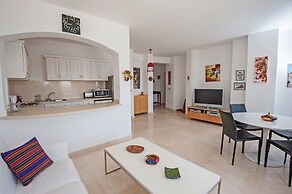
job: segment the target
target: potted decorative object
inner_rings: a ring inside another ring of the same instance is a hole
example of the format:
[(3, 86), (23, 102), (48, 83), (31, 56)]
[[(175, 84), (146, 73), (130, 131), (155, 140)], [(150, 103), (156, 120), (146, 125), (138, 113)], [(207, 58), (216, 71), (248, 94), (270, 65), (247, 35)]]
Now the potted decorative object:
[(261, 116), (261, 117), (264, 121), (268, 121), (271, 122), (278, 119), (277, 118), (277, 117), (272, 115), (269, 113), (267, 114)]

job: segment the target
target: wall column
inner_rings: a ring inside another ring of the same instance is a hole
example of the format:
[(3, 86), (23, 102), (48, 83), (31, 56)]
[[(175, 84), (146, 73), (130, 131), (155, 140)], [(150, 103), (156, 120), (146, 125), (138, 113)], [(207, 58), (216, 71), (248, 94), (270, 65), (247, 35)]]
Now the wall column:
[[(147, 74), (148, 96), (148, 113), (152, 114), (153, 113), (153, 69), (152, 71), (148, 71), (148, 67), (147, 69)], [(148, 63), (152, 63), (153, 65), (153, 54), (151, 52), (151, 48), (150, 50), (149, 48), (150, 52), (148, 55)], [(149, 78), (152, 78), (151, 82), (149, 79)], [(154, 70), (154, 67), (153, 68)]]

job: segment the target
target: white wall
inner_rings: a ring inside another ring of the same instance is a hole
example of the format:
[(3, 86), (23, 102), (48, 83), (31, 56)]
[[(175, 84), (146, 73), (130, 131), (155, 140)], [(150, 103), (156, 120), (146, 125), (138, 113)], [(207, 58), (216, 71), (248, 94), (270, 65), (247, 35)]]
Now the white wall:
[[(169, 65), (166, 65), (166, 107), (173, 110), (182, 109), (183, 107), (184, 100), (186, 97), (186, 92), (185, 88), (186, 80), (186, 57), (187, 56), (183, 55), (181, 56), (177, 56), (171, 57), (171, 59)], [(171, 73), (171, 85), (168, 85), (168, 74), (169, 70)]]
[(153, 56), (153, 59), (154, 63), (161, 63), (166, 64), (170, 63), (170, 59), (172, 58), (168, 57), (165, 57)]
[[(130, 88), (131, 94), (131, 116), (132, 118), (136, 117), (134, 115), (134, 92), (133, 83), (133, 79), (129, 82), (131, 82), (130, 86), (131, 90)], [(130, 71), (133, 72), (133, 67), (134, 59), (133, 61), (134, 55), (133, 51), (134, 50), (130, 49)]]
[(286, 30), (284, 31), (280, 31), (279, 34), (278, 55), (277, 79), (276, 83), (275, 98), (275, 107), (274, 111), (276, 114), (280, 114), (290, 116), (292, 116), (292, 105), (291, 101), (292, 97), (292, 88), (287, 88), (287, 66), (288, 64), (292, 64), (292, 34), (292, 30)]
[[(191, 88), (186, 89), (191, 91), (188, 97), (188, 105), (190, 104), (189, 99), (190, 101), (190, 95), (192, 95), (192, 101), (193, 103), (194, 88), (224, 88), (224, 108), (228, 110), (230, 99), (230, 90), (231, 76), (232, 54), (232, 43), (223, 43), (218, 45), (210, 46), (198, 49), (195, 49), (187, 54), (187, 60), (188, 66), (192, 65), (194, 67), (188, 67), (187, 70), (190, 70), (192, 73), (190, 81), (193, 83), (189, 85)], [(221, 80), (218, 82), (205, 82), (205, 66), (208, 64), (220, 64), (221, 74)]]
[[(254, 34), (248, 35), (248, 44), (247, 67), (247, 76), (246, 89), (247, 87), (245, 101), (248, 111), (255, 112), (269, 112), (273, 113), (275, 104), (274, 104), (276, 84), (277, 67), (278, 41), (278, 30), (272, 30), (270, 31), (262, 32)], [(267, 56), (269, 57), (267, 77), (267, 83), (254, 83), (254, 72), (255, 58), (260, 56)]]
[(147, 66), (148, 62), (147, 61), (147, 57), (146, 55), (136, 54), (134, 52), (133, 57), (133, 67), (136, 67), (140, 68), (140, 89), (133, 89), (133, 96), (142, 94), (140, 93), (143, 92), (144, 94), (148, 94), (147, 73)]
[(90, 59), (94, 59), (106, 62), (108, 62), (107, 65), (109, 71), (109, 75), (113, 74), (112, 66), (113, 68), (113, 56), (99, 48), (99, 49), (95, 47), (83, 44), (79, 42), (72, 41), (63, 39), (43, 38), (35, 38), (33, 39), (26, 39), (25, 42), (26, 48), (29, 55), (28, 60), (29, 66), (30, 80), (46, 80), (45, 71), (45, 66), (44, 55), (52, 55), (69, 57)]
[(230, 103), (232, 104), (236, 104), (245, 103), (245, 90), (234, 90), (234, 82), (238, 82), (235, 77), (236, 70), (244, 70), (245, 74), (245, 80), (241, 82), (246, 82), (246, 76), (247, 70), (246, 72), (247, 60), (247, 36), (236, 39), (234, 39), (232, 43), (232, 62), (231, 77)]
[(65, 141), (68, 143), (70, 153), (104, 143), (117, 139), (130, 136), (130, 132), (127, 131), (132, 129), (130, 128), (125, 129), (121, 124), (127, 124), (121, 122), (119, 118), (126, 119), (122, 114), (127, 114), (124, 110), (123, 105), (116, 107), (110, 107), (106, 109), (92, 110), (87, 112), (73, 113), (73, 114), (39, 118), (0, 120), (1, 125), (0, 134), (1, 137), (5, 137), (5, 140), (11, 148), (15, 147), (25, 142), (34, 136), (42, 142)]
[[(4, 60), (2, 59), (4, 59), (3, 54), (4, 56), (4, 43), (0, 38), (0, 77), (1, 75), (0, 80), (0, 103), (5, 104), (6, 104), (6, 98), (3, 96), (6, 96), (6, 91), (3, 89), (5, 88), (4, 85), (5, 79), (3, 79), (2, 74), (2, 68)], [(5, 115), (6, 113), (6, 109), (4, 105), (0, 106), (0, 115)]]
[(180, 56), (175, 56), (174, 59), (174, 65), (175, 63), (174, 70), (174, 106), (175, 110), (178, 109), (182, 109), (183, 107), (184, 101), (186, 97), (185, 95), (186, 93), (185, 85), (186, 81), (186, 56), (184, 55)]
[[(149, 71), (148, 73), (148, 64), (151, 63), (154, 65), (153, 57), (153, 53), (150, 52), (149, 54), (148, 52), (147, 63), (148, 61), (147, 66), (147, 82), (148, 86), (147, 84), (148, 90), (148, 114), (153, 114), (153, 73), (154, 75), (153, 71)], [(154, 66), (153, 69), (154, 71)], [(152, 77), (152, 81), (151, 79)]]
[[(9, 140), (11, 145), (22, 143), (30, 137), (36, 136), (45, 142), (62, 139), (68, 142), (70, 152), (76, 151), (119, 138), (127, 137), (131, 135), (131, 110), (130, 83), (123, 80), (122, 72), (126, 69), (130, 69), (129, 29), (128, 27), (107, 21), (71, 10), (44, 3), (34, 0), (21, 1), (13, 0), (1, 0), (0, 17), (9, 19), (0, 20), (1, 29), (0, 34), (1, 39), (6, 40), (35, 37), (60, 37), (75, 40), (99, 47), (99, 46), (109, 50), (114, 54), (114, 64), (119, 64), (114, 68), (115, 84), (115, 95), (120, 101), (121, 105), (117, 107), (113, 107), (107, 110), (103, 110), (91, 111), (87, 113), (81, 113), (64, 116), (50, 117), (38, 119), (24, 119), (0, 120), (0, 136), (4, 137)], [(61, 15), (63, 13), (75, 16), (81, 18), (81, 36), (61, 32)], [(3, 110), (4, 103), (3, 99), (0, 99), (0, 110)]]
[[(174, 64), (174, 58), (172, 57), (169, 64), (167, 65), (166, 66), (166, 102), (165, 107), (169, 109), (175, 110), (174, 103)], [(169, 85), (168, 81), (169, 71), (171, 75), (171, 81), (170, 85)]]
[[(281, 31), (280, 34), (276, 29), (250, 35), (232, 40), (232, 43), (220, 43), (213, 46), (206, 46), (201, 48), (190, 50), (186, 53), (186, 77), (190, 75), (190, 80), (186, 82), (186, 87), (187, 107), (193, 104), (193, 88), (224, 88), (224, 93), (225, 97), (224, 104), (224, 109), (229, 109), (229, 103), (245, 103), (249, 112), (268, 112), (292, 116), (292, 106), (290, 102), (292, 98), (292, 89), (286, 87), (287, 81), (287, 64), (292, 64), (292, 34), (292, 30)], [(268, 83), (253, 83), (255, 56), (269, 56), (268, 77)], [(205, 82), (205, 64), (221, 63), (221, 82)], [(235, 74), (235, 70), (245, 70), (246, 91), (234, 90)]]
[(186, 77), (188, 77), (190, 78), (186, 80), (186, 87), (185, 85), (186, 91), (186, 106), (191, 106), (193, 103), (194, 96), (195, 80), (196, 80), (195, 73), (195, 65), (193, 64), (198, 64), (197, 59), (198, 61), (198, 50), (188, 50), (186, 54)]

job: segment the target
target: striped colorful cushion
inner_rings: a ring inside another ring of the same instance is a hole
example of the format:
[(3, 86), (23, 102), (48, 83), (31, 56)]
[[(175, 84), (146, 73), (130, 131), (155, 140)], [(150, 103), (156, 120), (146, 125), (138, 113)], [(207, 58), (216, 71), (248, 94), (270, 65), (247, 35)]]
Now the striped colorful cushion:
[(17, 177), (23, 185), (24, 186), (26, 186), (31, 183), (35, 176), (46, 168), (53, 164), (53, 162), (48, 156), (43, 149), (36, 138), (34, 137), (29, 141), (21, 146), (18, 147), (14, 149), (1, 154), (2, 157), (7, 164), (8, 166), (11, 170)]

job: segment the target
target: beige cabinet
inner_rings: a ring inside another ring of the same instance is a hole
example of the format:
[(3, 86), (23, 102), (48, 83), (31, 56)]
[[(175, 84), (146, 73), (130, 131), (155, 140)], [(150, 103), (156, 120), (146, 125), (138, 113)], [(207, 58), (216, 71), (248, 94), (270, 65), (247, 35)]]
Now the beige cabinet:
[(9, 78), (27, 78), (29, 77), (28, 66), (28, 56), (25, 47), (24, 41), (16, 41), (14, 42), (9, 42), (5, 44), (5, 64), (4, 62), (6, 76)]
[(134, 114), (147, 113), (148, 111), (148, 96), (146, 95), (136, 95), (138, 96), (134, 96)]
[(70, 80), (71, 78), (70, 65), (70, 61), (69, 59), (53, 57), (45, 57), (46, 67), (47, 80)]
[(46, 70), (47, 80), (74, 80), (97, 81), (107, 81), (108, 77), (107, 62), (103, 62), (91, 59), (71, 58), (67, 57), (53, 56), (45, 55)]
[(60, 58), (59, 61), (59, 67), (58, 65), (59, 70), (60, 80), (71, 80), (70, 67), (70, 60), (68, 59), (64, 59)]
[(70, 71), (71, 69), (71, 80), (91, 80), (90, 65), (90, 61), (86, 60), (84, 60), (72, 59), (71, 62)]
[(89, 62), (91, 63), (91, 78), (92, 80), (103, 81), (107, 81), (108, 79), (107, 67), (107, 63), (104, 62), (94, 61)]

